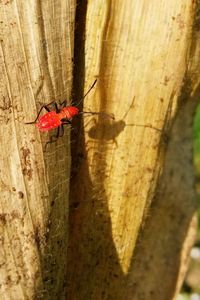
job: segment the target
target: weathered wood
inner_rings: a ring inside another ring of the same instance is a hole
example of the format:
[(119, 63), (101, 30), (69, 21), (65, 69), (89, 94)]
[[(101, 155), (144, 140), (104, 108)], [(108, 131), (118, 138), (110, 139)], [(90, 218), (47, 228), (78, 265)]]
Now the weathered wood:
[[(84, 75), (86, 79), (85, 91), (95, 78), (98, 78), (98, 86), (88, 97), (84, 106), (94, 111), (104, 111), (115, 115), (115, 122), (103, 116), (84, 118), (84, 132), (80, 130), (80, 143), (76, 145), (73, 167), (74, 175), (72, 179), (71, 194), (69, 268), (68, 299), (154, 299), (146, 285), (151, 279), (151, 272), (144, 268), (146, 258), (137, 251), (137, 256), (133, 258), (136, 242), (153, 197), (164, 162), (165, 153), (168, 143), (169, 128), (175, 116), (187, 66), (187, 56), (190, 45), (194, 7), (193, 0), (175, 1), (130, 1), (105, 1), (91, 0), (81, 13), (82, 27), (77, 29), (77, 40), (79, 47), (77, 57), (79, 68), (75, 74), (80, 83)], [(141, 276), (137, 277), (135, 263), (143, 261)], [(172, 299), (166, 297), (168, 284), (158, 299)], [(155, 241), (148, 244), (150, 253), (154, 252)], [(156, 224), (159, 231), (165, 225)], [(159, 269), (155, 269), (153, 275), (157, 272), (159, 277)], [(87, 40), (81, 40), (84, 33)], [(77, 86), (78, 94), (83, 92)], [(147, 277), (144, 283), (142, 273)], [(174, 284), (171, 296), (176, 288)], [(133, 275), (138, 278), (135, 283)], [(176, 202), (176, 194), (172, 198)], [(173, 227), (175, 235), (177, 228)], [(175, 269), (178, 274), (179, 266)], [(163, 253), (158, 251), (159, 256)], [(193, 206), (190, 212), (194, 211)]]
[[(24, 122), (33, 120), (42, 101), (47, 103), (53, 100), (69, 98), (71, 88), (75, 1), (16, 1), (3, 0), (0, 4), (0, 66), (1, 70), (0, 91), (0, 109), (1, 173), (0, 180), (1, 194), (0, 217), (0, 299), (65, 299), (65, 273), (68, 272), (68, 284), (67, 299), (170, 299), (176, 294), (182, 280), (187, 256), (193, 239), (193, 215), (195, 208), (193, 200), (191, 159), (191, 117), (196, 104), (183, 107), (169, 147), (168, 142), (171, 133), (169, 129), (179, 107), (180, 94), (185, 95), (184, 81), (189, 55), (190, 41), (198, 38), (191, 34), (194, 15), (194, 0), (175, 1), (130, 1), (101, 1), (95, 0), (81, 1), (77, 8), (76, 41), (74, 75), (74, 92), (77, 100), (97, 77), (98, 85), (85, 100), (84, 109), (115, 114), (115, 122), (104, 115), (87, 117), (78, 132), (74, 131), (72, 156), (73, 160), (71, 194), (68, 268), (66, 268), (69, 169), (70, 165), (69, 134), (43, 152), (42, 146), (48, 138), (45, 134), (39, 135), (37, 128)], [(195, 62), (187, 83), (191, 81), (191, 99), (195, 100), (199, 98), (198, 80), (192, 78), (192, 71), (198, 74), (199, 66), (198, 56), (199, 43), (190, 57)], [(184, 137), (189, 141), (184, 151), (174, 159), (172, 153), (184, 145)], [(184, 188), (188, 187), (188, 194), (183, 190), (176, 198), (177, 181)], [(183, 181), (181, 167), (185, 159), (188, 172)], [(165, 152), (168, 148), (168, 152), (163, 177), (160, 177), (164, 163)], [(171, 171), (174, 167), (178, 173), (170, 184)], [(158, 186), (154, 207), (149, 209)], [(179, 133), (185, 125), (188, 129), (182, 137)], [(165, 285), (160, 284), (165, 275)], [(142, 227), (144, 231), (137, 239)], [(158, 178), (164, 178), (159, 185)], [(144, 222), (148, 213), (150, 217)]]
[(169, 142), (164, 166), (164, 170), (156, 190), (154, 202), (151, 208), (143, 230), (139, 238), (139, 241), (132, 260), (132, 266), (128, 281), (129, 287), (127, 294), (126, 299), (146, 299), (151, 298), (160, 300), (161, 296), (163, 300), (176, 299), (182, 285), (189, 262), (191, 248), (195, 240), (197, 224), (196, 215), (197, 204), (195, 192), (195, 184), (193, 158), (193, 128), (194, 114), (200, 98), (200, 82), (199, 78), (200, 60), (199, 6), (198, 5), (194, 12), (194, 16), (192, 33), (190, 41), (191, 45), (188, 54), (188, 67), (180, 94), (179, 101), (181, 105), (178, 110), (172, 129), (169, 134)]
[(0, 298), (17, 300), (28, 299), (61, 299), (64, 292), (63, 288), (66, 270), (67, 227), (68, 207), (68, 190), (70, 161), (69, 138), (68, 132), (57, 144), (52, 144), (44, 154), (42, 146), (49, 137), (44, 134), (40, 135), (37, 128), (33, 125), (25, 125), (25, 123), (34, 119), (40, 106), (40, 102), (47, 103), (53, 100), (66, 99), (70, 95), (72, 76), (73, 39), (74, 31), (74, 0), (42, 1), (16, 1), (3, 0), (0, 4), (0, 67), (1, 71), (0, 88), (0, 123), (1, 170), (0, 179), (1, 194), (0, 215)]

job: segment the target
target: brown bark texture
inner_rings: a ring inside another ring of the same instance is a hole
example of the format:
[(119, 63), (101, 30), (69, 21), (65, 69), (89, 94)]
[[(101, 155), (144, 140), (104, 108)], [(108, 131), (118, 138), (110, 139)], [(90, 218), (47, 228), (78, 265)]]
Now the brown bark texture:
[[(1, 0), (0, 5), (0, 67), (1, 71), (0, 88), (0, 148), (0, 186), (1, 190), (0, 213), (0, 300), (43, 299), (94, 300), (115, 299), (119, 300), (174, 299), (179, 291), (186, 269), (189, 251), (195, 236), (195, 211), (194, 178), (192, 164), (192, 119), (199, 96), (199, 1), (187, 0), (178, 1), (112, 0), (81, 0), (76, 4), (74, 0), (40, 1)], [(72, 87), (75, 100), (80, 100), (96, 78), (97, 84), (84, 101), (83, 110), (104, 113), (77, 118), (70, 135), (70, 127), (65, 131), (65, 135), (56, 142), (49, 145), (45, 152), (45, 144), (54, 133), (39, 133), (36, 127), (25, 123), (34, 120), (41, 106), (41, 102), (47, 104), (53, 100), (69, 99)], [(114, 120), (106, 114), (114, 114)], [(72, 166), (70, 174), (71, 156)]]
[[(67, 299), (126, 299), (130, 300), (163, 299), (170, 300), (176, 297), (181, 285), (186, 269), (189, 252), (195, 237), (195, 219), (194, 215), (196, 210), (192, 161), (192, 120), (198, 100), (198, 71), (199, 64), (198, 15), (199, 7), (197, 2), (185, 0), (181, 1), (93, 1), (88, 1), (87, 7), (80, 9), (77, 14), (77, 22), (81, 20), (76, 32), (75, 59), (78, 63), (78, 70), (74, 72), (77, 94), (83, 94), (81, 83), (84, 75), (86, 79), (86, 90), (94, 79), (98, 77), (98, 85), (85, 101), (83, 109), (112, 113), (116, 116), (114, 121), (102, 115), (85, 118), (79, 126), (79, 136), (72, 152), (72, 176), (70, 196), (70, 220), (68, 266), (68, 288)], [(80, 50), (76, 52), (76, 44)]]
[(65, 281), (67, 242), (68, 192), (70, 157), (69, 130), (57, 144), (53, 144), (44, 152), (44, 144), (49, 139), (49, 135), (44, 133), (40, 135), (35, 125), (26, 125), (25, 122), (29, 122), (34, 120), (42, 103), (48, 103), (53, 100), (69, 98), (72, 78), (72, 63), (75, 7), (73, 1), (16, 1), (2, 0), (0, 4), (0, 68), (1, 72), (0, 87), (0, 143), (1, 147), (0, 164), (1, 173), (0, 178), (1, 197), (0, 204), (0, 299), (11, 299), (15, 300), (30, 299), (62, 299), (64, 292), (63, 286)]

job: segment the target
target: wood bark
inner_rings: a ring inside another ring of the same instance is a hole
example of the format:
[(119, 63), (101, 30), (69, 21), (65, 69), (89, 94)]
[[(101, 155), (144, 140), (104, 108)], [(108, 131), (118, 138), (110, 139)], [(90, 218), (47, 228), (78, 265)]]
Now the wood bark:
[(75, 8), (74, 1), (17, 1), (1, 0), (0, 5), (0, 66), (1, 72), (0, 89), (1, 93), (0, 115), (1, 167), (0, 182), (1, 192), (0, 213), (0, 299), (12, 299), (16, 300), (29, 299), (61, 299), (64, 294), (64, 287), (66, 268), (68, 201), (67, 203), (68, 193), (70, 158), (69, 131), (65, 135), (57, 144), (52, 144), (45, 153), (43, 146), (49, 138), (48, 134), (40, 135), (37, 128), (33, 125), (28, 125), (24, 123), (34, 120), (42, 103), (48, 103), (53, 100), (63, 99), (69, 99), (72, 77), (72, 64)]
[[(0, 299), (67, 299), (71, 300), (100, 299), (165, 299), (170, 300), (176, 297), (185, 272), (187, 258), (194, 237), (195, 209), (193, 184), (194, 180), (192, 167), (191, 126), (192, 118), (199, 95), (199, 54), (198, 19), (199, 3), (192, 0), (170, 1), (94, 0), (80, 1), (75, 8), (75, 0), (41, 1), (1, 0), (0, 5), (0, 24), (1, 28), (0, 45), (1, 90), (0, 105), (1, 172), (0, 177), (1, 196), (0, 213)], [(24, 123), (34, 120), (42, 102), (69, 99), (72, 84), (74, 99), (79, 100), (97, 77), (98, 83), (85, 100), (83, 109), (115, 115), (115, 120), (104, 114), (89, 116), (79, 120), (72, 130), (71, 146), (69, 140), (69, 127), (64, 136), (44, 151), (45, 142), (50, 138), (48, 134), (39, 134), (38, 129)], [(71, 193), (69, 197), (70, 164), (71, 160), (70, 145), (72, 149)], [(74, 31), (75, 9), (76, 13), (75, 48), (74, 53)], [(68, 195), (70, 207), (69, 230), (68, 225)], [(67, 257), (68, 235), (69, 233), (68, 266)], [(67, 295), (65, 278), (67, 272)]]
[[(73, 173), (71, 189), (70, 231), (68, 265), (68, 299), (173, 299), (179, 290), (185, 271), (186, 262), (194, 237), (194, 214), (196, 207), (194, 201), (194, 179), (192, 165), (192, 138), (191, 123), (198, 97), (196, 81), (192, 82), (191, 77), (186, 77), (190, 57), (198, 65), (198, 50), (195, 57), (189, 56), (192, 36), (196, 3), (192, 1), (102, 1), (89, 1), (84, 18), (81, 10), (82, 26), (84, 23), (86, 40), (82, 41), (83, 27), (77, 29), (79, 49), (82, 42), (83, 57), (78, 51), (79, 72), (75, 72), (76, 83), (81, 82), (83, 75), (86, 79), (86, 90), (94, 79), (98, 77), (98, 86), (85, 101), (84, 109), (115, 114), (115, 122), (102, 115), (85, 118), (79, 129), (79, 141), (73, 151)], [(173, 130), (170, 129), (177, 115), (177, 122)], [(180, 110), (181, 103), (193, 103), (186, 105)], [(77, 87), (77, 93), (82, 93), (81, 88)], [(165, 165), (166, 150), (168, 150)]]

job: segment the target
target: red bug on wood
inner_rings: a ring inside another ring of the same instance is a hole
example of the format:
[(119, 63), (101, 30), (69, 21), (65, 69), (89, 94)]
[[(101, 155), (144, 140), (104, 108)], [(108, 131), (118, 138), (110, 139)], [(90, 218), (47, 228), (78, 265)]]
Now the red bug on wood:
[[(56, 102), (57, 101), (53, 101), (48, 104), (42, 105), (35, 120), (31, 122), (25, 123), (28, 124), (36, 124), (40, 131), (44, 132), (47, 131), (57, 128), (57, 134), (52, 136), (51, 136), (50, 140), (46, 143), (46, 145), (53, 142), (56, 142), (58, 138), (63, 136), (64, 132), (64, 125), (68, 125), (71, 124), (73, 118), (78, 115), (86, 113), (87, 114), (103, 114), (108, 116), (114, 119), (114, 117), (105, 113), (101, 112), (88, 112), (84, 111), (80, 112), (77, 106), (78, 106), (94, 87), (97, 81), (97, 78), (92, 85), (76, 106), (67, 106), (67, 104), (66, 100), (61, 103), (59, 108)], [(47, 113), (40, 117), (39, 116), (41, 112), (44, 108), (47, 112)], [(54, 104), (55, 108), (55, 110), (50, 110), (49, 106), (51, 105)]]

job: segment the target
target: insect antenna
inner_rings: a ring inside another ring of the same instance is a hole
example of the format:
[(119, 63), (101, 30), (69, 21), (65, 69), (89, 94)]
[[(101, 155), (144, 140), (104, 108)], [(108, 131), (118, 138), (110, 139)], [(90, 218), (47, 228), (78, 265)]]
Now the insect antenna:
[(93, 83), (92, 85), (86, 93), (79, 101), (75, 106), (77, 107), (82, 103), (84, 99), (90, 92), (94, 87), (97, 81), (97, 78)]

